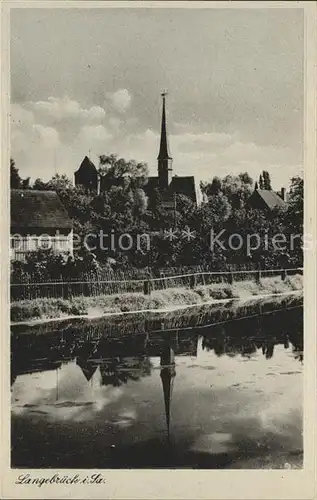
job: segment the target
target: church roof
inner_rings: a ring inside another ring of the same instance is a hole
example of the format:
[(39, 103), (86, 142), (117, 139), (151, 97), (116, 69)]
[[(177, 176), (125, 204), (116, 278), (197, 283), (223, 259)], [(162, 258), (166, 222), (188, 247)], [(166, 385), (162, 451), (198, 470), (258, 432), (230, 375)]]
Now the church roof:
[[(168, 188), (166, 195), (170, 196), (174, 194), (182, 194), (186, 196), (196, 203), (197, 201), (197, 192), (196, 187), (195, 180), (194, 176), (174, 176)], [(157, 176), (153, 176), (148, 178), (148, 182), (144, 189), (147, 195), (150, 197), (154, 190), (159, 187), (159, 180)]]
[(186, 176), (182, 177), (174, 176), (171, 181), (170, 188), (174, 194), (174, 192), (176, 193), (185, 195), (191, 199), (196, 202), (196, 195), (195, 180), (194, 176)]
[(11, 192), (11, 227), (22, 228), (51, 228), (72, 229), (72, 222), (66, 210), (59, 197), (55, 191), (25, 190), (13, 189)]
[(251, 199), (257, 196), (259, 196), (264, 204), (271, 210), (275, 208), (282, 208), (287, 206), (287, 204), (278, 194), (271, 190), (268, 190), (258, 189), (254, 191), (249, 200), (252, 201)]
[(94, 164), (87, 156), (85, 156), (79, 168), (75, 173), (76, 173), (83, 169), (87, 170), (91, 170), (92, 171), (97, 172), (96, 166)]

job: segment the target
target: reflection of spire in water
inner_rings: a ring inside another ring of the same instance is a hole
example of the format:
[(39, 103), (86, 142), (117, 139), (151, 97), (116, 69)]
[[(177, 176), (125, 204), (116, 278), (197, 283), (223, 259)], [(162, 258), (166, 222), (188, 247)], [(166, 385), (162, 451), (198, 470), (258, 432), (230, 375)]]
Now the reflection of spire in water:
[(174, 379), (176, 375), (174, 356), (174, 352), (169, 346), (165, 346), (161, 355), (161, 372), (160, 374), (162, 382), (163, 387), (164, 401), (168, 440), (170, 440), (170, 417), (171, 405), (173, 386)]
[(59, 381), (58, 372), (59, 368), (57, 366), (56, 371), (56, 401), (58, 401), (59, 395)]
[(11, 369), (11, 389), (12, 387), (12, 386), (14, 383), (17, 377), (17, 374), (12, 370), (12, 366)]
[(81, 369), (87, 381), (90, 381), (92, 378), (97, 368), (97, 365), (93, 365), (92, 363), (87, 362), (84, 360), (78, 357), (77, 356), (76, 363)]
[(273, 357), (274, 351), (274, 342), (270, 341), (267, 342), (266, 355), (266, 359), (271, 359)]

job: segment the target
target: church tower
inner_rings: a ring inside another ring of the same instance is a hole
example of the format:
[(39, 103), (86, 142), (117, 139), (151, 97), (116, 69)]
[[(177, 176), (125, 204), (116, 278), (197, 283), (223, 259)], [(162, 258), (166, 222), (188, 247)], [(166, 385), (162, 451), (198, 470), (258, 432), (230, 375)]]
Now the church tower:
[(164, 190), (168, 188), (172, 180), (173, 173), (172, 170), (172, 158), (170, 153), (168, 140), (166, 120), (166, 114), (165, 103), (166, 99), (167, 91), (163, 91), (161, 95), (163, 100), (162, 113), (161, 133), (160, 146), (158, 157), (158, 172), (159, 188)]
[(160, 375), (162, 383), (163, 389), (164, 400), (165, 412), (167, 431), (167, 437), (169, 443), (170, 441), (170, 421), (171, 405), (173, 385), (174, 379), (176, 375), (174, 351), (169, 345), (165, 345), (161, 353), (161, 370)]

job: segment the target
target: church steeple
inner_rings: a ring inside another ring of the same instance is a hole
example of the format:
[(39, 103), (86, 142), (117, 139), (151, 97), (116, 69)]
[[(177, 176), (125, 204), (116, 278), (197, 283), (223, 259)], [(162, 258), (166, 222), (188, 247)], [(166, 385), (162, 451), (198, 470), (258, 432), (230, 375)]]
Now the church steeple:
[(161, 135), (160, 142), (160, 147), (158, 157), (158, 167), (159, 187), (162, 189), (167, 189), (172, 179), (172, 157), (169, 148), (166, 119), (166, 99), (167, 91), (163, 91), (161, 95), (163, 100), (162, 109)]
[(175, 367), (174, 352), (172, 348), (168, 345), (165, 345), (161, 354), (161, 371), (160, 376), (162, 381), (164, 400), (165, 414), (167, 430), (167, 436), (169, 442), (170, 440), (170, 416), (172, 395), (173, 383), (176, 373)]

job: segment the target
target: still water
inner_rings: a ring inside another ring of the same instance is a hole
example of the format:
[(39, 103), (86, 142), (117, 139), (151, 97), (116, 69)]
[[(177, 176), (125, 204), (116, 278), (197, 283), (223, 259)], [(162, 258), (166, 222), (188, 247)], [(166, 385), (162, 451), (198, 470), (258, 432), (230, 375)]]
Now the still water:
[(230, 322), (213, 327), (167, 331), (132, 332), (128, 335), (112, 335), (99, 324), (97, 329), (69, 327), (61, 331), (12, 333), (11, 391), (12, 397), (12, 467), (95, 468), (144, 468), (165, 467), (212, 468), (298, 468), (302, 466), (302, 378), (303, 364), (302, 308), (297, 308), (282, 317), (280, 313), (261, 318)]

